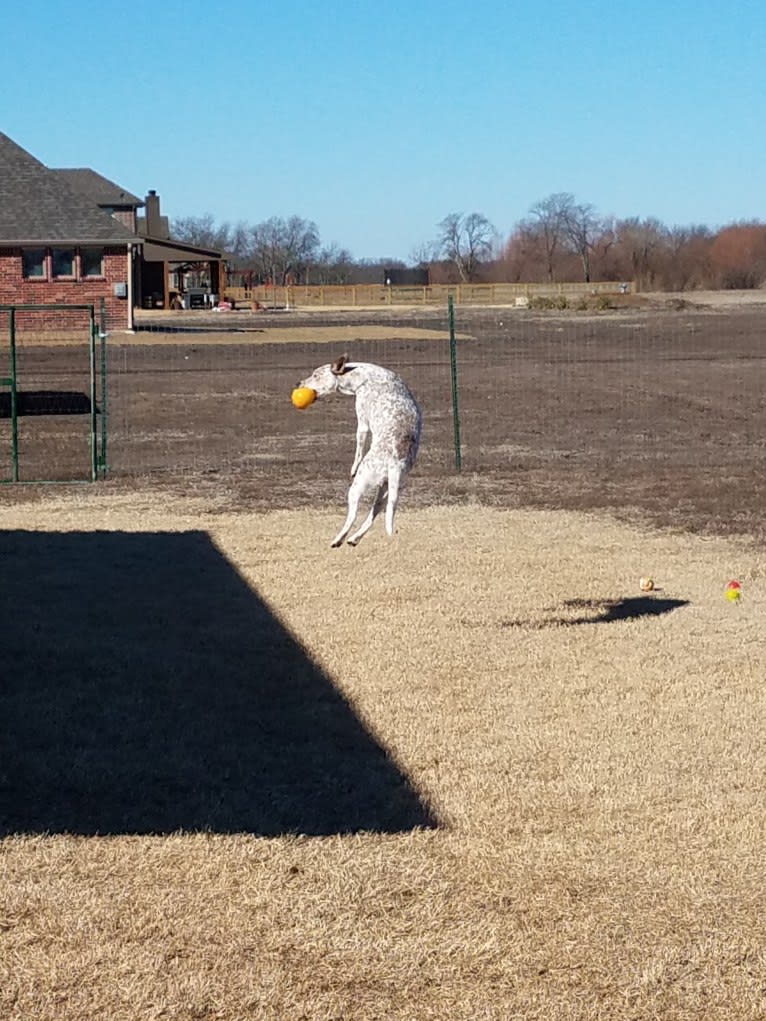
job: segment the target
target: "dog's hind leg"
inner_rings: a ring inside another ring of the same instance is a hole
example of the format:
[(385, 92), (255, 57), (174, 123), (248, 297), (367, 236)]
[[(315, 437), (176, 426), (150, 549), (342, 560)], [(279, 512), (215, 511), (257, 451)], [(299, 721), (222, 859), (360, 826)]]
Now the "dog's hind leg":
[(375, 519), (382, 509), (385, 503), (387, 492), (387, 483), (384, 482), (378, 489), (371, 509), (363, 523), (357, 531), (347, 540), (350, 545), (355, 546), (366, 532), (370, 529)]
[(389, 536), (393, 536), (394, 532), (394, 519), (399, 497), (402, 475), (402, 468), (399, 464), (390, 466), (388, 473), (388, 482), (387, 487), (388, 495), (385, 514), (385, 525), (386, 531)]
[(341, 529), (334, 539), (331, 544), (332, 548), (338, 547), (342, 544), (352, 527), (357, 516), (361, 497), (366, 487), (366, 483), (364, 472), (362, 471), (356, 474), (348, 492), (348, 511), (346, 519)]

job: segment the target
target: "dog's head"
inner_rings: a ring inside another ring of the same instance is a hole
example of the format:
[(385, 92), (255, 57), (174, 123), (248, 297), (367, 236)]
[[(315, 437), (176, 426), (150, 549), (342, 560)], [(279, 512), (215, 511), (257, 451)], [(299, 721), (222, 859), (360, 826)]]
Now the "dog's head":
[(354, 365), (348, 361), (348, 356), (344, 354), (334, 362), (320, 366), (308, 377), (297, 384), (301, 388), (308, 388), (314, 391), (319, 398), (334, 392), (349, 393), (354, 392), (348, 385), (348, 375), (353, 372)]

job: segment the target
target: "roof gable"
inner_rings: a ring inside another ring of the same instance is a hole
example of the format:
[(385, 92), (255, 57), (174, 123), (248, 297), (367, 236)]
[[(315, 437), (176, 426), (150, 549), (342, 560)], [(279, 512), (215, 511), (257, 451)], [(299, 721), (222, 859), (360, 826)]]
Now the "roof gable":
[(144, 200), (128, 192), (115, 183), (90, 168), (52, 168), (52, 172), (59, 176), (63, 180), (74, 190), (90, 199), (99, 206), (139, 208), (144, 206)]
[(47, 167), (0, 131), (0, 244), (42, 243), (83, 244), (124, 243), (137, 240), (137, 235), (98, 207), (94, 200), (72, 187), (62, 174)]

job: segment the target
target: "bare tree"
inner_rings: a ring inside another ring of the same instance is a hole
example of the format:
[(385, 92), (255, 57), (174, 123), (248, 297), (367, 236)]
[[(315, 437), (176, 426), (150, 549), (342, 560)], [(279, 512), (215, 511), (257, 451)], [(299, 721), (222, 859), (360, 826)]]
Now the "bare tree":
[(410, 251), (409, 259), (412, 266), (427, 267), (439, 258), (440, 250), (437, 242), (426, 242), (416, 246)]
[(226, 246), (224, 246), (224, 250), (239, 258), (243, 257), (247, 254), (248, 250), (250, 231), (249, 227), (244, 221), (239, 221), (228, 229), (228, 237)]
[(454, 264), (462, 281), (469, 282), (474, 279), (481, 260), (491, 255), (496, 231), (487, 218), (478, 213), (466, 214), (452, 213), (439, 223), (440, 233), (436, 243), (439, 251)]
[(766, 225), (758, 221), (729, 224), (718, 232), (710, 247), (710, 256), (716, 287), (728, 288), (751, 289), (760, 287), (766, 278)]
[(320, 241), (316, 224), (294, 216), (286, 220), (275, 216), (251, 228), (249, 256), (254, 268), (262, 278), (283, 286), (291, 275), (298, 278), (315, 259)]
[(603, 232), (604, 228), (603, 222), (592, 205), (587, 203), (579, 204), (573, 204), (565, 211), (564, 222), (564, 234), (570, 247), (578, 256), (581, 262), (585, 282), (590, 282), (591, 276), (591, 255), (600, 236)]
[(701, 287), (710, 286), (713, 266), (713, 254), (712, 250), (715, 237), (710, 228), (702, 223), (688, 226), (673, 226), (668, 232), (671, 254), (665, 265), (662, 277), (663, 286), (672, 290), (685, 290), (691, 287)]
[(230, 239), (232, 231), (228, 224), (217, 225), (211, 213), (207, 213), (196, 217), (192, 216), (173, 219), (170, 225), (170, 234), (173, 239), (197, 247), (221, 250), (229, 250)]
[(640, 290), (653, 287), (660, 274), (668, 243), (668, 231), (664, 224), (653, 218), (641, 219), (634, 217), (619, 221), (616, 225), (617, 245), (626, 274), (635, 280)]
[(310, 283), (325, 285), (342, 285), (348, 283), (352, 276), (354, 265), (353, 259), (349, 251), (340, 247), (336, 243), (332, 243), (324, 247), (317, 253), (315, 262), (311, 266), (307, 266), (305, 275), (306, 283)]
[(555, 258), (558, 250), (566, 241), (567, 223), (575, 207), (574, 196), (569, 193), (555, 193), (531, 206), (529, 218), (521, 222), (520, 229), (529, 241), (537, 241), (545, 254), (547, 279), (551, 282), (555, 279)]

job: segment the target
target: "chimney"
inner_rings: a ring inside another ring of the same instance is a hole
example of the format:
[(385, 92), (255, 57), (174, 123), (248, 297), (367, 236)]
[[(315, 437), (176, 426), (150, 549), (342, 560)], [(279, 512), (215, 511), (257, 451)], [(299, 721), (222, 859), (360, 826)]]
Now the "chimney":
[(162, 237), (162, 227), (160, 213), (160, 200), (155, 190), (150, 190), (145, 198), (145, 210), (146, 232), (147, 236), (158, 238)]

